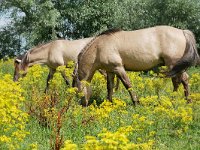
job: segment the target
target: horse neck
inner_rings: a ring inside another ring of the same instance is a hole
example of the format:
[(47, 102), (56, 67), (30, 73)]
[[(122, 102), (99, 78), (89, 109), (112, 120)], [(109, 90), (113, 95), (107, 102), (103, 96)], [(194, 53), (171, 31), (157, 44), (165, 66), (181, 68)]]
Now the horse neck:
[(37, 64), (46, 64), (48, 60), (48, 56), (49, 46), (51, 45), (47, 44), (45, 45), (31, 50), (28, 55), (29, 65), (30, 66)]
[(90, 81), (93, 75), (96, 70), (97, 68), (98, 70), (98, 63), (95, 63), (96, 59), (96, 55), (97, 51), (95, 47), (95, 44), (93, 44), (92, 45), (93, 41), (90, 46), (90, 44), (86, 46), (86, 49), (83, 49), (81, 53), (79, 54), (78, 59), (78, 75), (80, 80), (83, 80)]

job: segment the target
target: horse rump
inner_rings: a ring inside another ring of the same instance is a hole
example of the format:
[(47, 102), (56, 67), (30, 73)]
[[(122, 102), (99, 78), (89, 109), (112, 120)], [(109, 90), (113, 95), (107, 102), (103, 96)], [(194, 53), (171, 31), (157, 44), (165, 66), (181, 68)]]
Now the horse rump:
[(172, 77), (176, 76), (176, 75), (184, 72), (190, 67), (197, 64), (200, 60), (199, 61), (199, 57), (196, 45), (196, 41), (194, 35), (191, 31), (187, 30), (183, 30), (184, 35), (186, 39), (186, 47), (185, 52), (182, 58), (176, 62), (176, 63), (170, 71), (166, 73), (167, 78), (168, 77)]

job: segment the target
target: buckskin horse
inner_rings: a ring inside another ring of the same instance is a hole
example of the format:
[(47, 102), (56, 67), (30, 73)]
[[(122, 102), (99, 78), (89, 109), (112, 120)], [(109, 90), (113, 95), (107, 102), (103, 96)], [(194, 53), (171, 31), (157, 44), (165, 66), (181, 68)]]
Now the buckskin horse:
[[(15, 68), (13, 80), (16, 81), (19, 79), (20, 75), (20, 71), (23, 70), (25, 75), (27, 73), (27, 69), (32, 66), (36, 64), (42, 64), (47, 65), (49, 69), (49, 73), (47, 79), (45, 93), (48, 89), (49, 83), (50, 82), (48, 81), (52, 79), (57, 67), (59, 66), (63, 66), (64, 64), (66, 67), (69, 61), (77, 62), (77, 59), (78, 55), (87, 43), (93, 39), (94, 38), (86, 38), (82, 39), (76, 40), (69, 41), (71, 40), (57, 40), (41, 45), (35, 47), (29, 50), (25, 53), (24, 54), (19, 56), (14, 60), (14, 64)], [(62, 75), (67, 85), (69, 85), (70, 84), (64, 72), (61, 72)]]
[[(132, 31), (114, 30), (109, 30), (104, 32), (90, 41), (78, 56), (78, 65), (77, 74), (79, 81), (84, 80), (90, 82), (94, 74), (97, 69), (102, 69), (106, 70), (107, 74), (107, 87), (108, 93), (107, 98), (112, 102), (113, 86), (114, 76), (117, 75), (120, 79), (125, 87), (128, 91), (131, 97), (132, 101), (135, 105), (139, 102), (135, 92), (132, 90), (130, 90), (132, 86), (128, 77), (125, 70), (134, 71), (143, 71), (148, 70), (156, 66), (161, 65), (166, 65), (169, 69), (165, 76), (170, 77), (171, 76), (175, 92), (177, 90), (178, 86), (182, 83), (184, 87), (184, 92), (187, 100), (189, 95), (188, 84), (188, 74), (184, 71), (189, 67), (196, 64), (199, 60), (199, 56), (197, 51), (195, 38), (192, 32), (188, 30), (183, 30), (168, 26), (157, 26), (149, 28)], [(87, 83), (86, 86), (81, 85), (85, 95), (82, 100), (84, 105), (87, 105), (90, 97), (91, 91), (90, 87)]]

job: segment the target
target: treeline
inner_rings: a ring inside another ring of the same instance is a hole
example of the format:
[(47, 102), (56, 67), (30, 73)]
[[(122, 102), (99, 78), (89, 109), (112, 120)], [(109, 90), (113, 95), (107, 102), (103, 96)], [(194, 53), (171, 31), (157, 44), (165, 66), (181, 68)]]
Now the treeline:
[(1, 16), (7, 12), (10, 15), (11, 23), (5, 27), (0, 28), (0, 59), (6, 57), (12, 57), (26, 50), (35, 45), (52, 40), (60, 38), (69, 39), (75, 39), (85, 37), (94, 36), (103, 31), (112, 28), (121, 28), (125, 30), (133, 30), (158, 25), (169, 25), (183, 29), (188, 29), (194, 32), (199, 46), (200, 42), (200, 0), (8, 0), (2, 0), (0, 4), (0, 14)]

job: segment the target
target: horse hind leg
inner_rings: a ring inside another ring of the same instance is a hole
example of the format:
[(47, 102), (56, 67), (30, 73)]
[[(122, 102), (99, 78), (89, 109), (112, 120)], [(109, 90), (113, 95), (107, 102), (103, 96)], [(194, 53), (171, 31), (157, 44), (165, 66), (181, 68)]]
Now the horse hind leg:
[(134, 91), (130, 89), (132, 88), (131, 83), (127, 75), (126, 76), (126, 72), (124, 68), (122, 67), (117, 67), (119, 68), (115, 69), (115, 72), (118, 77), (122, 82), (125, 87), (128, 91), (131, 97), (133, 104), (136, 105), (139, 103), (138, 99)]
[(174, 87), (173, 91), (175, 92), (176, 90), (177, 92), (179, 85), (180, 87), (181, 81), (180, 75), (176, 75), (178, 76), (172, 77), (173, 89)]
[(116, 92), (119, 88), (120, 79), (118, 77), (116, 80), (115, 90)]
[(189, 104), (192, 100), (188, 98), (190, 92), (189, 91), (189, 76), (185, 71), (183, 74), (182, 72), (181, 78), (181, 82), (184, 88), (184, 93), (187, 101)]
[(186, 72), (182, 72), (184, 73), (177, 75), (174, 77), (172, 77), (172, 82), (174, 87), (174, 91), (177, 91), (178, 88), (181, 83), (182, 83), (183, 87), (184, 87), (184, 91), (185, 97), (188, 103), (192, 102), (190, 101), (192, 100), (188, 99), (189, 93), (189, 81), (188, 80), (189, 76)]

